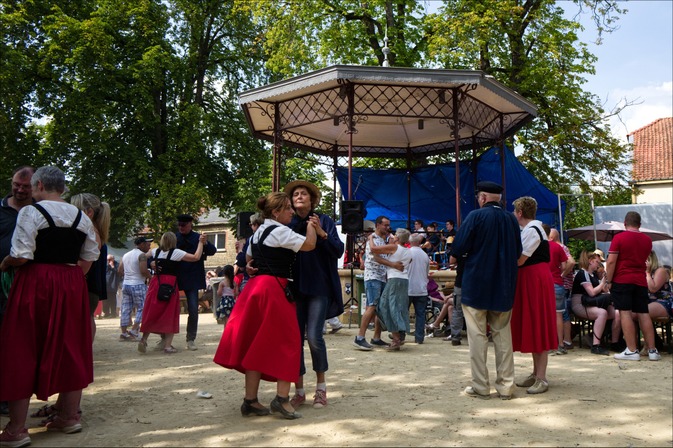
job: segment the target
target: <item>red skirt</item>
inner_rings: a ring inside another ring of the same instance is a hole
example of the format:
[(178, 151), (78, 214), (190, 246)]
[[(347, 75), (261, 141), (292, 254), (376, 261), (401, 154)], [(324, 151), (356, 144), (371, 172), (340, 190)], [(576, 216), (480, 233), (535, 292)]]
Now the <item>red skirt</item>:
[(249, 371), (260, 371), (264, 381), (282, 381), (297, 382), (299, 375), (302, 344), (296, 313), (295, 303), (289, 303), (279, 282), (285, 287), (287, 280), (265, 275), (260, 275), (251, 278), (238, 298), (227, 323), (213, 361), (226, 368), (237, 370), (242, 373)]
[(61, 264), (29, 263), (18, 269), (12, 285), (0, 335), (0, 400), (9, 401), (30, 398), (34, 393), (41, 401), (56, 393), (81, 390), (93, 382), (93, 364), (91, 319), (86, 280), (80, 267)]
[(512, 342), (513, 350), (525, 353), (539, 353), (557, 348), (558, 344), (556, 321), (556, 314), (555, 295), (552, 276), (547, 263), (538, 263), (530, 266), (519, 267), (518, 271), (515, 298), (512, 311), (511, 324)]
[(159, 301), (157, 296), (159, 285), (158, 275), (153, 276), (150, 282), (146, 296), (142, 315), (141, 332), (167, 334), (165, 333), (179, 334), (180, 299), (176, 280), (176, 276), (163, 274), (160, 276), (162, 284), (167, 284), (176, 285), (173, 294), (168, 302)]

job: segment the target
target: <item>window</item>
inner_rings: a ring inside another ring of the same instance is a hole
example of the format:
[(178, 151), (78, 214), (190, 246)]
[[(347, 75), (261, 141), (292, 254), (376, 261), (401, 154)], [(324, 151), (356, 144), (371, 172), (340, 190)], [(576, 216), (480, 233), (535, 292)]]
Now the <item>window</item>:
[(208, 242), (212, 243), (217, 249), (219, 251), (225, 251), (226, 243), (226, 234), (224, 233), (210, 233), (212, 234), (207, 234), (207, 238)]

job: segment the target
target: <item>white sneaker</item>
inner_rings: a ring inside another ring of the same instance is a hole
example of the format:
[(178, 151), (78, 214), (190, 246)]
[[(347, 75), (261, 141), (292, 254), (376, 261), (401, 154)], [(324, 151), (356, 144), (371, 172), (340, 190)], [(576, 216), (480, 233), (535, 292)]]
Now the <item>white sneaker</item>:
[(187, 348), (192, 351), (193, 351), (197, 350), (197, 347), (194, 341), (188, 341), (187, 344)]
[(640, 359), (640, 354), (636, 351), (631, 353), (627, 347), (623, 352), (614, 355), (614, 359), (625, 360), (635, 361), (639, 361)]
[(648, 351), (648, 356), (650, 361), (658, 361), (662, 358), (661, 357), (657, 349), (652, 350)]

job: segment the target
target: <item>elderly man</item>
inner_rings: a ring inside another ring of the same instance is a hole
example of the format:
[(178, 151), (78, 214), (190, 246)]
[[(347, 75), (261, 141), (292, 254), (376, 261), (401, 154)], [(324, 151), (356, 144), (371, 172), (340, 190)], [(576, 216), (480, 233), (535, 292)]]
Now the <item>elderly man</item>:
[[(11, 181), (11, 193), (0, 201), (0, 260), (4, 259), (10, 252), (12, 235), (16, 226), (17, 217), (20, 210), (25, 206), (33, 203), (31, 182), (31, 178), (34, 172), (32, 167), (25, 166), (16, 169), (13, 174)], [(8, 293), (8, 289), (0, 288), (0, 325), (1, 325), (7, 303)], [(7, 402), (0, 402), (0, 414), (5, 415), (9, 412)], [(9, 275), (8, 273), (2, 273), (3, 277)]]
[[(206, 290), (205, 275), (205, 263), (206, 256), (212, 256), (217, 252), (217, 248), (211, 243), (207, 242), (203, 249), (203, 254), (200, 261), (194, 262), (180, 262), (178, 277), (178, 283), (179, 289), (184, 291), (186, 297), (189, 316), (188, 317), (186, 340), (188, 350), (198, 350), (195, 341), (197, 335), (199, 299), (198, 294), (200, 289)], [(199, 234), (192, 230), (193, 222), (193, 217), (188, 214), (182, 214), (177, 217), (178, 226), (177, 241), (177, 248), (185, 251), (190, 254), (194, 254), (198, 248), (199, 240)]]
[(408, 289), (409, 301), (414, 306), (415, 316), (415, 342), (418, 344), (423, 344), (425, 335), (425, 310), (428, 299), (428, 288), (427, 290), (429, 267), (429, 259), (427, 255), (420, 246), (423, 238), (420, 234), (415, 233), (410, 235), (409, 239), (411, 259), (408, 275), (409, 283)]
[(473, 384), (464, 390), (468, 396), (490, 399), (490, 387), (488, 370), (486, 365), (488, 345), (487, 326), (490, 326), (495, 349), (497, 375), (495, 385), (498, 395), (503, 399), (510, 399), (514, 389), (514, 367), (510, 326), (511, 312), (515, 294), (517, 274), (517, 261), (522, 251), (519, 225), (513, 214), (506, 211), (500, 204), (502, 187), (495, 182), (483, 181), (477, 184), (477, 200), (480, 208), (469, 213), (455, 237), (452, 248), (452, 254), (455, 258), (466, 255), (461, 288), (463, 311), (467, 326)]
[[(13, 235), (19, 211), (25, 206), (33, 203), (31, 181), (35, 169), (25, 166), (15, 170), (11, 180), (11, 193), (0, 201), (0, 260), (4, 259), (10, 252), (12, 235)], [(0, 323), (1, 325), (7, 301), (6, 291), (0, 288)]]

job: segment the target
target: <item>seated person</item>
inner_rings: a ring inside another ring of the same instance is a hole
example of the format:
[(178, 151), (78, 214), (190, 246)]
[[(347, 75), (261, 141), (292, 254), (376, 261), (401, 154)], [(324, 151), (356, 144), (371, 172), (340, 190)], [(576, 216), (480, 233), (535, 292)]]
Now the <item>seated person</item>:
[(621, 327), (618, 311), (611, 305), (606, 309), (595, 306), (584, 307), (580, 298), (585, 294), (594, 297), (605, 292), (606, 282), (605, 276), (600, 281), (596, 273), (601, 265), (600, 255), (583, 251), (579, 261), (580, 269), (575, 276), (571, 293), (572, 312), (577, 317), (593, 321), (593, 339), (591, 353), (602, 355), (609, 355), (609, 351), (599, 345), (608, 319), (612, 319), (611, 347), (615, 350), (619, 348), (618, 343)]
[(414, 229), (411, 233), (418, 233), (422, 235), (425, 241), (426, 236), (427, 236), (425, 232), (424, 224), (422, 220), (419, 219), (414, 221)]
[[(671, 271), (665, 267), (660, 265), (656, 253), (652, 250), (646, 262), (648, 291), (650, 300), (648, 306), (648, 310), (649, 314), (652, 319), (667, 319), (673, 318), (673, 293), (671, 285)], [(645, 343), (642, 350), (646, 353), (649, 348)], [(657, 334), (655, 340), (660, 341)]]
[(427, 226), (426, 230), (427, 232), (426, 241), (422, 244), (421, 248), (427, 253), (433, 253), (438, 251), (441, 241), (440, 235), (437, 231), (437, 225), (433, 222)]
[[(445, 328), (449, 328), (450, 324), (450, 317), (453, 310), (453, 294), (445, 295), (440, 289), (434, 279), (430, 278), (427, 286), (429, 299), (433, 302), (433, 306), (436, 306), (441, 303), (441, 309), (435, 320), (431, 323), (425, 326), (429, 333), (428, 337), (434, 337), (435, 330), (439, 330), (442, 322), (446, 319), (447, 321)], [(450, 336), (444, 339), (446, 341), (450, 340)]]
[(445, 224), (445, 229), (442, 230), (441, 238), (443, 243), (451, 245), (456, 233), (455, 228), (455, 224), (453, 220), (447, 220)]
[(654, 319), (659, 318), (669, 318), (673, 317), (673, 295), (671, 285), (671, 272), (664, 267), (659, 265), (658, 258), (655, 252), (652, 250), (646, 262), (648, 290), (650, 295), (650, 302), (648, 306), (650, 316)]

